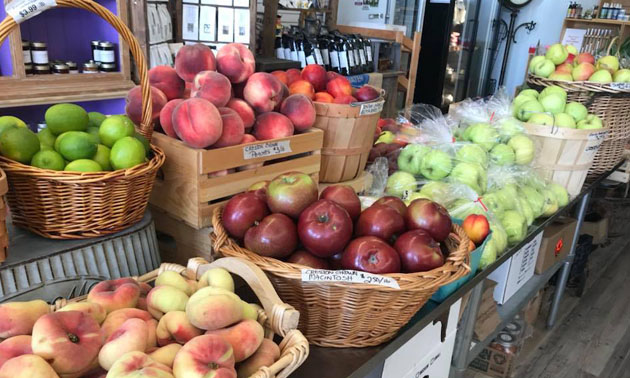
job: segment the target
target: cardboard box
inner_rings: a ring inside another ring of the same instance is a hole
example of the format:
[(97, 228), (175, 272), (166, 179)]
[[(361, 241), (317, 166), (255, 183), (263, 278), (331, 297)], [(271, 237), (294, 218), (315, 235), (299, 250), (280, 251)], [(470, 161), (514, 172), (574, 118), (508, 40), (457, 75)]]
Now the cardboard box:
[(542, 304), (544, 290), (541, 289), (528, 303), (525, 307), (523, 311), (523, 317), (527, 324), (534, 325), (538, 318)]
[[(454, 349), (456, 335), (457, 331), (453, 331), (446, 339), (445, 342), (433, 349), (423, 360), (418, 363), (406, 374), (401, 378), (415, 378), (419, 377), (426, 378), (445, 378), (449, 376), (451, 366), (451, 362)], [(391, 378), (398, 378), (398, 376), (391, 376)]]
[(512, 367), (518, 355), (508, 355), (501, 351), (489, 347), (483, 349), (481, 353), (469, 364), (469, 369), (481, 372), (489, 377), (504, 378), (510, 377)]
[(493, 297), (494, 290), (497, 284), (495, 281), (486, 279), (484, 282), (484, 289), (475, 325), (474, 332), (477, 340), (484, 340), (493, 332), (494, 332), (501, 322), (501, 319), (497, 310), (497, 305)]
[(562, 218), (546, 227), (543, 232), (543, 237), (535, 268), (535, 273), (542, 274), (558, 262), (563, 260), (570, 252), (572, 245), (573, 238), (577, 225), (577, 220), (570, 218)]
[(607, 241), (608, 237), (608, 217), (603, 217), (596, 221), (584, 221), (581, 229), (579, 234), (587, 234), (593, 236), (593, 244), (597, 245), (602, 244)]
[(508, 300), (528, 281), (533, 277), (538, 254), (543, 236), (542, 231), (537, 235), (497, 269), (488, 276), (488, 278), (497, 282), (494, 292), (494, 299), (498, 304), (503, 304)]

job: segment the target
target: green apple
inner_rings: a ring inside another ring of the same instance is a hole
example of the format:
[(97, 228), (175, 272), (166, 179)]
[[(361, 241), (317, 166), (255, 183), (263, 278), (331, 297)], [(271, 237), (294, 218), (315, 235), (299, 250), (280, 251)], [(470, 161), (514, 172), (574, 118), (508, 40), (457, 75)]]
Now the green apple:
[(413, 201), (417, 199), (426, 199), (433, 200), (433, 199), (426, 195), (422, 193), (418, 192), (414, 192), (410, 194), (409, 194), (405, 200), (404, 198), (404, 201), (407, 206)]
[(445, 152), (438, 149), (433, 149), (423, 157), (421, 165), (421, 174), (426, 178), (430, 180), (440, 180), (448, 176), (452, 169), (452, 158)]
[(482, 199), (483, 204), (488, 208), (488, 210), (496, 216), (498, 216), (505, 211), (495, 191), (491, 193), (485, 193)]
[(548, 49), (545, 56), (548, 60), (552, 61), (554, 65), (559, 65), (566, 61), (568, 57), (569, 53), (564, 45), (557, 43), (558, 44), (551, 45)]
[(518, 198), (519, 203), (520, 213), (524, 216), (526, 220), (527, 226), (530, 226), (533, 222), (535, 220), (533, 211), (530, 204), (529, 203), (525, 198), (521, 197)]
[(554, 117), (552, 114), (546, 113), (535, 113), (531, 117), (530, 116), (529, 123), (539, 125), (549, 126), (553, 126), (554, 124)]
[(520, 121), (511, 117), (503, 118), (498, 121), (497, 124), (501, 142), (506, 142), (513, 136), (524, 131), (524, 128)]
[(531, 96), (535, 98), (538, 98), (539, 94), (539, 92), (534, 89), (529, 88), (522, 90), (519, 94), (519, 96), (523, 95), (527, 95)]
[(567, 96), (568, 96), (566, 91), (562, 88), (558, 86), (554, 85), (547, 87), (540, 92), (539, 99), (541, 99), (549, 95), (556, 94), (558, 94), (562, 95), (566, 103)]
[(620, 66), (618, 57), (612, 56), (604, 56), (597, 61), (596, 68), (598, 70), (607, 70), (611, 75), (618, 71)]
[(429, 181), (422, 186), (419, 193), (423, 195), (432, 200), (435, 200), (436, 198), (440, 198), (444, 197), (444, 195), (448, 190), (449, 185), (446, 183), (438, 181)]
[(591, 76), (588, 80), (589, 82), (604, 83), (602, 84), (610, 83), (613, 81), (613, 77), (609, 71), (604, 69), (601, 69), (592, 74)]
[(383, 131), (379, 136), (379, 137), (374, 144), (384, 143), (387, 144), (394, 142), (396, 136), (393, 132), (389, 131)]
[(460, 198), (448, 204), (446, 207), (450, 216), (455, 218), (464, 219), (469, 215), (474, 214), (483, 214), (484, 210), (478, 203), (466, 198)]
[(545, 188), (542, 192), (544, 199), (543, 212), (542, 216), (547, 217), (551, 216), (557, 212), (559, 207), (558, 203), (553, 190)]
[(513, 210), (517, 209), (518, 197), (516, 190), (512, 191), (506, 188), (501, 188), (494, 192), (499, 203), (503, 209), (508, 210)]
[(476, 129), (481, 129), (489, 127), (492, 127), (489, 123), (481, 122), (477, 123), (475, 123), (470, 125), (464, 132), (462, 135), (463, 140), (468, 141), (472, 141), (471, 135), (475, 132)]
[(484, 247), (479, 263), (478, 269), (482, 270), (486, 268), (496, 261), (497, 257), (497, 250), (493, 235), (491, 235), (491, 239), (487, 241)]
[(499, 133), (492, 125), (481, 123), (476, 125), (469, 135), (470, 141), (476, 144), (481, 146), (485, 151), (491, 150), (494, 145), (499, 142)]
[(501, 143), (496, 145), (490, 152), (490, 159), (494, 164), (499, 165), (510, 165), (514, 164), (515, 160), (515, 153), (513, 149), (509, 146), (505, 144)]
[(430, 150), (430, 148), (424, 145), (416, 144), (408, 144), (405, 148), (401, 150), (397, 160), (399, 170), (410, 173), (414, 175), (420, 175), (421, 164), (423, 158)]
[(545, 56), (534, 56), (530, 61), (529, 66), (528, 68), (530, 73), (534, 73), (536, 68), (546, 60)]
[(530, 163), (533, 161), (535, 150), (533, 141), (530, 138), (523, 134), (519, 134), (514, 136), (508, 141), (508, 145), (514, 150), (515, 154), (515, 163), (521, 165), (525, 165)]
[(566, 44), (565, 47), (569, 54), (576, 56), (578, 55), (578, 51), (576, 47), (570, 44)]
[(588, 110), (583, 104), (576, 102), (569, 102), (565, 107), (565, 111), (568, 115), (572, 116), (576, 123), (577, 122), (578, 122), (584, 119), (585, 119), (588, 114)]
[(500, 220), (502, 225), (506, 232), (508, 241), (510, 245), (516, 244), (524, 239), (527, 233), (527, 222), (524, 216), (517, 211), (513, 210), (507, 210), (500, 216)]
[(538, 113), (543, 113), (544, 109), (538, 100), (532, 100), (531, 100), (524, 103), (518, 108), (516, 117), (521, 121), (527, 122), (533, 114)]
[(533, 70), (534, 75), (545, 78), (549, 77), (555, 70), (555, 65), (552, 61), (548, 59), (545, 59), (539, 63), (534, 67), (534, 72)]
[(571, 128), (575, 129), (577, 126), (575, 121), (574, 118), (570, 115), (566, 113), (559, 113), (554, 115), (554, 125), (558, 127), (565, 128)]
[(616, 72), (613, 76), (613, 81), (615, 82), (619, 82), (626, 83), (630, 82), (630, 70), (628, 69), (620, 69), (620, 70)]
[(401, 171), (397, 171), (388, 178), (385, 190), (387, 194), (394, 196), (401, 197), (405, 196), (409, 193), (413, 192), (417, 189), (417, 185), (416, 178), (412, 174), (405, 172)]
[(543, 208), (545, 199), (543, 195), (534, 188), (530, 186), (521, 186), (519, 189), (520, 197), (525, 198), (530, 205), (532, 209), (535, 219), (541, 216), (543, 212)]
[(580, 129), (599, 129), (603, 128), (603, 124), (601, 120), (597, 115), (593, 114), (589, 114), (585, 119), (577, 123), (577, 128)]
[(537, 97), (531, 96), (533, 95), (525, 94), (522, 93), (517, 96), (513, 99), (512, 105), (513, 111), (515, 116), (516, 115), (517, 109), (526, 102), (529, 101), (533, 100), (537, 100)]
[(465, 144), (458, 149), (456, 153), (456, 159), (463, 162), (467, 162), (479, 164), (484, 167), (487, 166), (488, 159), (488, 155), (486, 151), (480, 146), (476, 144)]
[(504, 229), (498, 221), (490, 220), (489, 222), (492, 233), (492, 238), (494, 241), (497, 248), (497, 253), (500, 255), (507, 247), (508, 243), (507, 239), (507, 235)]
[(555, 183), (551, 183), (548, 188), (553, 192), (558, 203), (558, 207), (563, 207), (567, 205), (569, 202), (569, 195), (567, 191), (564, 187), (560, 185)]
[(460, 162), (453, 168), (449, 176), (449, 180), (452, 182), (458, 182), (467, 185), (475, 191), (478, 195), (482, 195), (485, 191), (487, 184), (487, 177), (485, 169), (480, 164), (465, 162)]

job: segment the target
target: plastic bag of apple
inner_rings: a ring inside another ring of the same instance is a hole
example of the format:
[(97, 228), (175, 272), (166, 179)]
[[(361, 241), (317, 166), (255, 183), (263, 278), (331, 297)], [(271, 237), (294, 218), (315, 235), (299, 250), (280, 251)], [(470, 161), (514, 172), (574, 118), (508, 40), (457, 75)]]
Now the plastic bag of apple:
[[(163, 264), (162, 268), (139, 278), (123, 278), (97, 283), (85, 297), (68, 301), (62, 300), (52, 306), (41, 300), (0, 303), (0, 337), (4, 339), (0, 344), (0, 377), (105, 377), (109, 378), (138, 377), (213, 377), (252, 377), (261, 368), (288, 375), (304, 361), (308, 354), (308, 342), (296, 328), (298, 312), (279, 301), (270, 283), (262, 271), (252, 264), (235, 258), (227, 258), (209, 264), (194, 258), (188, 263), (197, 271), (173, 264)], [(265, 311), (258, 305), (245, 302), (234, 293), (234, 283), (230, 271), (244, 278), (267, 307)], [(284, 329), (271, 329), (267, 321), (273, 312), (279, 310), (294, 323), (286, 322), (272, 326)], [(275, 334), (286, 335), (279, 346), (269, 337)], [(143, 278), (149, 276), (155, 281), (152, 287)], [(196, 273), (200, 280), (191, 279)]]

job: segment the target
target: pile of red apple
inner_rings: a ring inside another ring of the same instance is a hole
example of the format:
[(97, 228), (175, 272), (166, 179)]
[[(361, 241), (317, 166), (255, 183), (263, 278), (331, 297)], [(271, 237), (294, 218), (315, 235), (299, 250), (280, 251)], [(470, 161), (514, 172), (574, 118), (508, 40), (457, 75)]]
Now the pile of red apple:
[(273, 341), (264, 338), (264, 329), (257, 321), (259, 306), (245, 302), (234, 293), (234, 282), (229, 272), (221, 268), (211, 268), (197, 281), (184, 279), (180, 274), (170, 271), (162, 272), (155, 281), (155, 288), (128, 278), (99, 282), (89, 293), (85, 302), (72, 303), (52, 313), (48, 304), (41, 300), (0, 304), (0, 352), (0, 377), (23, 377), (56, 378), (62, 377), (119, 378), (144, 377), (173, 378), (204, 377), (231, 378), (251, 376), (263, 366), (270, 366), (280, 358), (280, 349)]
[(269, 182), (261, 182), (254, 185), (247, 191), (230, 199), (223, 210), (222, 225), (231, 237), (241, 243), (249, 250), (262, 256), (284, 260), (318, 269), (347, 269), (364, 271), (377, 274), (405, 272), (419, 272), (431, 270), (444, 264), (446, 251), (440, 244), (450, 235), (452, 223), (450, 216), (441, 205), (425, 199), (417, 199), (407, 206), (398, 197), (383, 197), (362, 212), (360, 199), (351, 187), (346, 185), (333, 185), (325, 188), (319, 196), (317, 186), (307, 174), (291, 172), (279, 176)]

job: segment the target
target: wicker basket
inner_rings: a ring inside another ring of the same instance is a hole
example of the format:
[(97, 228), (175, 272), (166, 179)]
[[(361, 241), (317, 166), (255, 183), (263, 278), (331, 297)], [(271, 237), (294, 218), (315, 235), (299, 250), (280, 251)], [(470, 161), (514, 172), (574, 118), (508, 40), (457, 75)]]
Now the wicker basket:
[[(45, 237), (57, 239), (76, 239), (96, 237), (120, 231), (141, 220), (145, 211), (157, 171), (164, 162), (165, 156), (160, 149), (152, 145), (149, 161), (129, 169), (106, 172), (82, 173), (46, 170), (22, 164), (0, 156), (0, 166), (7, 174), (10, 189), (8, 197), (14, 223)], [(150, 140), (152, 132), (151, 116), (152, 112), (150, 89), (145, 58), (136, 39), (123, 21), (104, 7), (91, 0), (57, 0), (57, 6), (81, 8), (99, 15), (116, 29), (127, 43), (135, 60), (143, 95), (142, 106), (142, 122), (138, 131)], [(11, 31), (19, 25), (9, 16), (0, 23), (0, 44), (4, 41)]]
[(431, 297), (439, 287), (450, 283), (465, 276), (470, 270), (469, 265), (470, 254), (468, 248), (470, 241), (461, 227), (453, 224), (453, 231), (445, 243), (450, 253), (444, 266), (427, 272), (403, 274), (388, 274), (384, 275), (397, 281), (400, 289), (367, 284), (331, 282), (317, 283), (302, 281), (302, 270), (309, 267), (296, 264), (286, 263), (276, 259), (261, 256), (239, 246), (236, 242), (229, 238), (221, 222), (222, 208), (216, 208), (213, 215), (213, 234), (211, 234), (215, 251), (221, 255), (239, 257), (252, 261), (266, 273), (282, 299), (300, 311), (300, 328), (312, 344), (327, 347), (364, 347), (378, 345), (391, 339)]
[(8, 253), (9, 238), (6, 224), (7, 210), (5, 196), (7, 194), (8, 190), (7, 176), (6, 176), (5, 172), (0, 169), (0, 263), (7, 259)]
[[(175, 271), (189, 279), (199, 279), (205, 272), (211, 268), (221, 267), (240, 277), (251, 287), (265, 310), (259, 310), (258, 321), (265, 329), (265, 337), (272, 340), (276, 335), (283, 338), (279, 345), (281, 352), (280, 358), (273, 365), (261, 368), (250, 378), (282, 378), (287, 377), (299, 367), (306, 359), (309, 353), (309, 343), (302, 333), (297, 329), (298, 320), (300, 315), (293, 307), (281, 301), (268, 279), (260, 269), (250, 262), (236, 258), (223, 258), (210, 263), (200, 258), (189, 259), (188, 267), (169, 263), (164, 263), (157, 269), (139, 277), (134, 277), (138, 282), (151, 283), (164, 271)], [(53, 311), (59, 310), (69, 303), (86, 301), (87, 295), (69, 300), (59, 299), (51, 306)]]
[(555, 85), (565, 89), (568, 95), (568, 101), (575, 101), (583, 104), (588, 108), (589, 112), (598, 115), (609, 129), (609, 133), (595, 156), (593, 163), (588, 174), (600, 174), (611, 170), (617, 163), (623, 159), (623, 153), (626, 143), (630, 137), (630, 87), (619, 86), (614, 83), (605, 84), (582, 81), (575, 82), (552, 80), (535, 76), (530, 74), (527, 79), (528, 85), (537, 89), (541, 89), (548, 86)]

